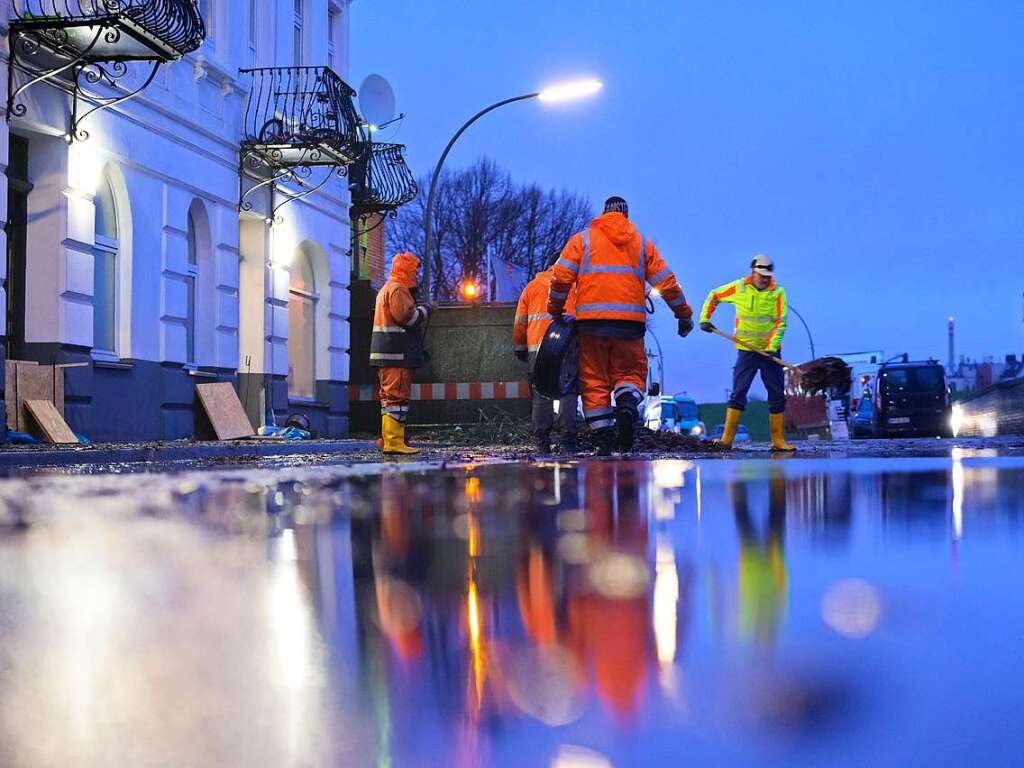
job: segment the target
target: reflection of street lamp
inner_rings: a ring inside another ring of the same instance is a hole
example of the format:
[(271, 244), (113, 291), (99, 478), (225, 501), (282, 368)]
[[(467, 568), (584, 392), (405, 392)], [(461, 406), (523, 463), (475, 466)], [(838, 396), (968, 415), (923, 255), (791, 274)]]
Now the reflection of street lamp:
[(543, 102), (552, 103), (574, 100), (597, 92), (602, 86), (601, 80), (589, 79), (557, 85), (535, 92), (502, 100), (487, 107), (474, 115), (454, 134), (446, 146), (433, 172), (424, 215), (424, 244), (423, 291), (428, 300), (431, 296), (431, 286), (432, 214), (438, 180), (445, 161), (454, 144), (471, 125), (486, 114), (504, 105), (535, 98)]

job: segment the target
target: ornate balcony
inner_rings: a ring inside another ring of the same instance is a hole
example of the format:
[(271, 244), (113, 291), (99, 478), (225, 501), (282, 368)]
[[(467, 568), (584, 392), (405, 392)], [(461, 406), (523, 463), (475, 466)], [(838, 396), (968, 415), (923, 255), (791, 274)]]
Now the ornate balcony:
[(418, 186), (411, 171), (404, 158), (405, 145), (385, 143), (364, 143), (360, 154), (350, 173), (350, 188), (352, 195), (352, 213), (358, 217), (373, 213), (390, 213), (416, 197)]
[(360, 122), (352, 100), (356, 92), (328, 67), (285, 67), (243, 70), (243, 74), (252, 74), (252, 85), (244, 118), (242, 150), (271, 168), (325, 165), (348, 165), (355, 161)]
[[(8, 70), (8, 118), (25, 115), (26, 106), (18, 100), (30, 86), (46, 81), (70, 93), (73, 98), (70, 140), (87, 138), (88, 134), (78, 128), (79, 123), (92, 113), (134, 97), (150, 84), (162, 64), (174, 61), (199, 47), (205, 38), (205, 27), (195, 0), (13, 0), (13, 15), (9, 25), (10, 66)], [(127, 62), (152, 62), (151, 71), (141, 86), (123, 95), (102, 96), (85, 92), (84, 87), (102, 85), (113, 87), (128, 73)], [(79, 97), (96, 105), (81, 115), (77, 114)], [(15, 69), (27, 75), (27, 81), (15, 86)]]
[[(288, 181), (303, 189), (299, 194), (287, 195), (283, 204), (312, 193), (323, 186), (335, 174), (346, 175), (348, 166), (358, 159), (361, 134), (361, 123), (353, 102), (354, 90), (328, 67), (280, 67), (242, 70), (243, 74), (251, 75), (252, 83), (243, 122), (243, 135), (240, 148), (240, 211), (249, 211), (254, 207), (247, 198), (258, 189), (268, 185), (275, 194), (278, 181)], [(312, 185), (308, 182), (317, 167), (328, 169), (321, 182)], [(271, 201), (272, 219), (280, 207)], [(245, 189), (246, 178), (255, 183)]]

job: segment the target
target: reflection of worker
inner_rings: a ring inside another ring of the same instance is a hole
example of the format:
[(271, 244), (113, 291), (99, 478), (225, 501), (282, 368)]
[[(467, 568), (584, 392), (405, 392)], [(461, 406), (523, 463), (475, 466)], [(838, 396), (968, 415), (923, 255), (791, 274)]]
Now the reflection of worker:
[(736, 313), (735, 336), (742, 344), (737, 344), (738, 356), (733, 375), (733, 385), (721, 444), (731, 449), (740, 419), (747, 403), (747, 394), (755, 375), (759, 371), (768, 395), (772, 446), (774, 450), (791, 451), (795, 448), (785, 442), (783, 424), (785, 405), (785, 384), (783, 368), (772, 360), (747, 348), (766, 351), (777, 357), (781, 356), (781, 343), (787, 327), (787, 301), (784, 289), (777, 285), (773, 277), (774, 265), (767, 256), (759, 255), (752, 260), (750, 275), (717, 288), (708, 294), (701, 313), (701, 329), (711, 333), (715, 328), (710, 319), (720, 303), (733, 304)]
[(632, 450), (634, 434), (647, 377), (647, 360), (643, 342), (646, 329), (645, 282), (657, 288), (677, 318), (679, 335), (685, 337), (693, 329), (692, 312), (674, 275), (667, 267), (656, 247), (642, 236), (628, 219), (628, 205), (621, 197), (611, 197), (606, 201), (603, 215), (592, 220), (589, 227), (571, 238), (553, 268), (554, 278), (549, 295), (549, 311), (554, 315), (562, 315), (567, 297), (575, 284), (577, 291), (577, 317), (580, 336), (579, 368), (585, 417), (589, 427), (596, 432), (599, 455), (609, 455), (616, 441), (613, 426), (618, 430), (617, 448), (623, 453)]
[(424, 363), (423, 342), (423, 329), (428, 313), (426, 306), (416, 306), (411, 290), (416, 284), (416, 274), (420, 261), (411, 253), (401, 253), (393, 257), (391, 275), (377, 295), (371, 340), (370, 365), (378, 368), (382, 416), (382, 449), (387, 454), (413, 454), (419, 451), (408, 446), (405, 440), (405, 425), (411, 397), (412, 371)]
[[(525, 287), (518, 302), (513, 329), (513, 341), (514, 353), (520, 360), (529, 361), (532, 373), (537, 351), (551, 322), (551, 315), (547, 312), (548, 296), (553, 276), (550, 266), (558, 258), (556, 254), (547, 269), (537, 274)], [(532, 421), (537, 448), (540, 453), (549, 453), (551, 449), (550, 435), (554, 420), (554, 401), (542, 397), (532, 385)], [(576, 392), (559, 400), (558, 420), (563, 433), (562, 449), (567, 452), (574, 452), (576, 448), (576, 405), (577, 397)], [(564, 311), (569, 314), (575, 313), (575, 291), (571, 291), (564, 305)]]
[(647, 563), (648, 533), (646, 510), (640, 499), (645, 468), (628, 463), (595, 463), (586, 467), (584, 480), (588, 569), (586, 578), (568, 583), (568, 612), (570, 642), (584, 668), (591, 670), (598, 695), (618, 718), (627, 718), (634, 712), (643, 687), (650, 658), (650, 600)]
[(776, 475), (769, 481), (769, 503), (767, 532), (763, 535), (754, 523), (749, 509), (747, 484), (742, 481), (730, 483), (729, 490), (740, 540), (739, 575), (740, 634), (745, 638), (752, 638), (757, 644), (769, 644), (774, 640), (785, 608), (788, 579), (783, 552), (783, 539), (786, 511), (786, 489), (784, 476)]

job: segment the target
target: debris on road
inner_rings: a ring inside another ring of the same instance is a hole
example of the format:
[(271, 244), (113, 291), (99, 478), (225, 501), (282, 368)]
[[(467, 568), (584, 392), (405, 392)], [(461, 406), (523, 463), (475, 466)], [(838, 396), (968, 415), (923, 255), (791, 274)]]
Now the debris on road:
[[(413, 441), (426, 448), (470, 448), (491, 450), (497, 455), (506, 456), (510, 454), (535, 453), (530, 423), (503, 415), (491, 417), (482, 414), (477, 424), (409, 426)], [(640, 427), (637, 432), (634, 452), (641, 453), (724, 453), (728, 450), (716, 443), (692, 436), (666, 431), (655, 431)], [(579, 432), (577, 441), (579, 453), (585, 454), (595, 451), (592, 433), (584, 429)]]

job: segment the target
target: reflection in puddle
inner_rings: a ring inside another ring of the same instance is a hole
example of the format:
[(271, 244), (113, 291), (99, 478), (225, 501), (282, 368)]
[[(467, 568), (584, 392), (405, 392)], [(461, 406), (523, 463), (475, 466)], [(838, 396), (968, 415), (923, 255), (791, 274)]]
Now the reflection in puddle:
[[(702, 465), (679, 461), (487, 466), (342, 479), (325, 472), (288, 480), (271, 475), (66, 479), (57, 484), (0, 483), (0, 765), (18, 766), (140, 764), (199, 765), (645, 765), (659, 762), (812, 764), (839, 753), (852, 764), (957, 763), (983, 742), (996, 758), (1020, 745), (1018, 730), (997, 727), (1001, 711), (1018, 703), (1013, 646), (997, 639), (1024, 634), (1019, 525), (1024, 508), (1024, 468), (981, 456), (954, 455), (951, 461), (900, 471), (899, 462), (880, 462), (876, 472), (797, 462)], [(960, 726), (940, 744), (917, 740), (913, 752), (891, 740), (891, 732), (929, 733), (954, 719)]]

